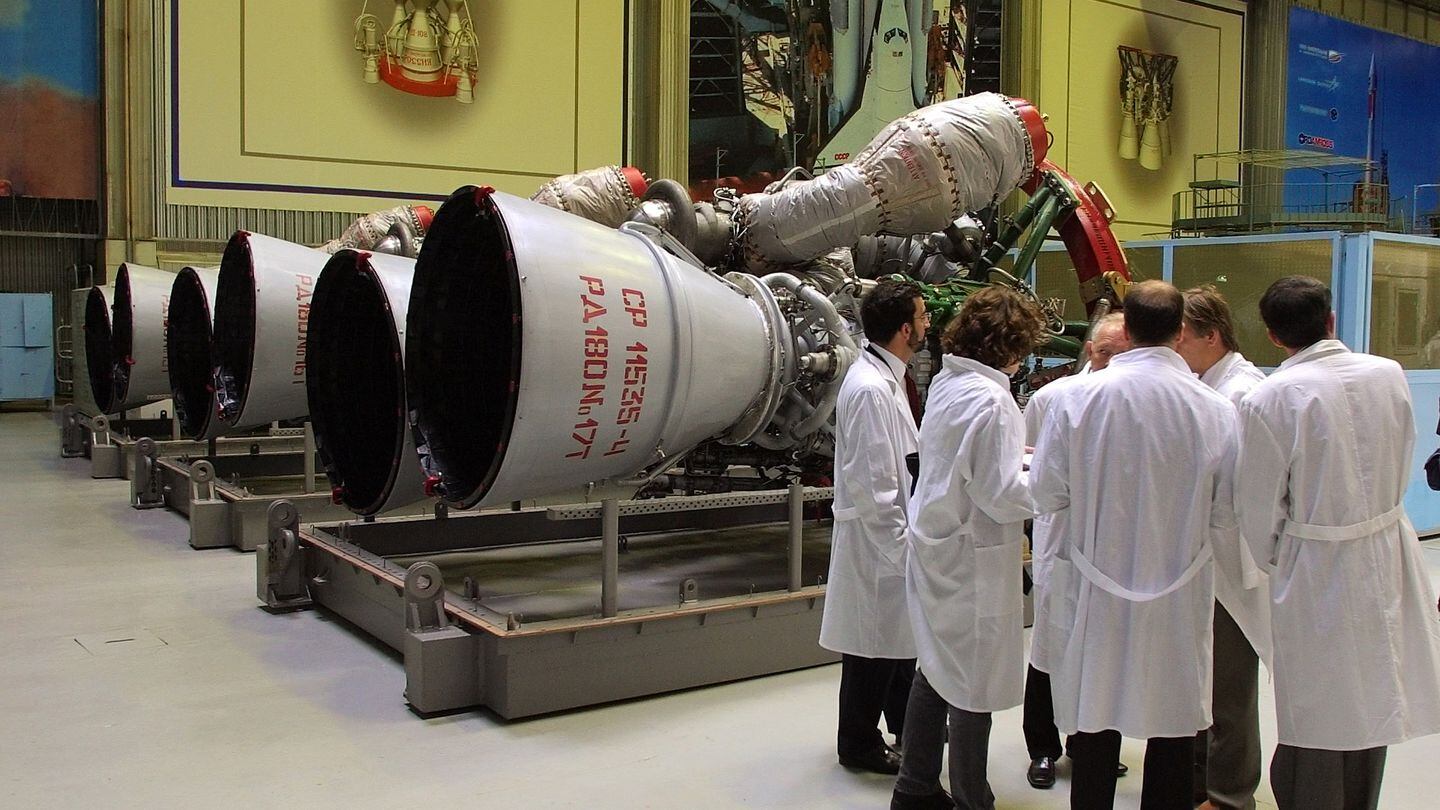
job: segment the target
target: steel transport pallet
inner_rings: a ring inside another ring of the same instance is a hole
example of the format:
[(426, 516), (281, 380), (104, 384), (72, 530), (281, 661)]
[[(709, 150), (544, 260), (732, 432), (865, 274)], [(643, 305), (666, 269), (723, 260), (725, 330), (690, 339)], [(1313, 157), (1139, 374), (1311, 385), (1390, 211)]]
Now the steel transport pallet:
[(130, 478), (134, 467), (135, 446), (143, 438), (154, 440), (157, 454), (162, 457), (217, 455), (249, 455), (303, 451), (306, 442), (302, 428), (271, 428), (246, 434), (207, 440), (183, 439), (173, 418), (119, 419), (84, 413), (71, 404), (64, 407), (60, 415), (61, 456), (67, 458), (87, 457), (91, 459), (91, 478)]
[(169, 457), (160, 455), (160, 443), (147, 437), (135, 441), (130, 479), (130, 505), (138, 509), (169, 507), (189, 517), (191, 546), (198, 549), (232, 546), (242, 551), (251, 551), (263, 542), (267, 532), (266, 513), (272, 504), (283, 499), (309, 520), (332, 520), (351, 516), (347, 508), (334, 504), (322, 473), (317, 475), (313, 441), (307, 431), (302, 440), (310, 447), (299, 451)]
[(831, 663), (839, 656), (818, 646), (831, 522), (806, 518), (807, 505), (831, 499), (833, 489), (793, 487), (784, 490), (449, 514), (441, 505), (433, 516), (303, 525), (295, 506), (282, 500), (269, 508), (267, 541), (257, 556), (257, 595), (270, 611), (324, 607), (402, 654), (406, 673), (405, 699), (421, 714), (485, 706), (505, 718), (517, 718)]

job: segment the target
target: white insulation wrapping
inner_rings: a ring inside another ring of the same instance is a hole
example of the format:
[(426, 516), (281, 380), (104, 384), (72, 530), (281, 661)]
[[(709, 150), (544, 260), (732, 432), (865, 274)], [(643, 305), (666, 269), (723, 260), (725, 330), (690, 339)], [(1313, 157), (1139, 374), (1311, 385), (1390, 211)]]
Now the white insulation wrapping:
[(550, 180), (531, 196), (531, 201), (553, 208), (565, 211), (612, 228), (618, 228), (626, 219), (631, 210), (640, 203), (639, 195), (644, 193), (646, 183), (641, 173), (634, 169), (611, 165), (588, 170), (575, 174), (563, 175)]
[(841, 247), (852, 247), (860, 237), (880, 233), (904, 236), (941, 230), (966, 212), (981, 209), (1019, 187), (1035, 170), (1035, 151), (1015, 105), (1005, 95), (983, 93), (922, 108), (891, 123), (853, 160), (813, 180), (796, 183), (778, 191), (743, 196), (738, 207), (744, 251), (751, 266), (775, 266), (807, 261)]
[(360, 216), (350, 224), (340, 236), (322, 245), (320, 249), (330, 255), (345, 249), (387, 252), (414, 258), (434, 213), (426, 206), (404, 205)]

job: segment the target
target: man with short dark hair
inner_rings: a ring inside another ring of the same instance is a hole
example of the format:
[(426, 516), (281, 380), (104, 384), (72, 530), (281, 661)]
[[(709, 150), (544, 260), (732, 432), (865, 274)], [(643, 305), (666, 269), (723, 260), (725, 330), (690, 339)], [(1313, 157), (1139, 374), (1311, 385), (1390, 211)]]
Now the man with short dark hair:
[[(1204, 803), (1200, 810), (1253, 810), (1262, 774), (1258, 704), (1259, 660), (1270, 660), (1269, 588), (1267, 580), (1239, 538), (1238, 531), (1225, 531), (1215, 535), (1215, 603), (1213, 652), (1212, 727), (1196, 738), (1196, 798)], [(1194, 373), (1238, 408), (1240, 400), (1266, 376), (1241, 354), (1229, 305), (1215, 286), (1205, 285), (1184, 291), (1185, 306), (1184, 329), (1176, 349)]]
[(1074, 764), (1070, 807), (1091, 810), (1113, 806), (1121, 735), (1147, 740), (1141, 801), (1143, 809), (1191, 808), (1194, 733), (1210, 725), (1209, 689), (1212, 590), (1211, 537), (1215, 527), (1234, 526), (1230, 489), (1236, 438), (1234, 406), (1195, 377), (1174, 349), (1182, 328), (1183, 297), (1171, 284), (1148, 280), (1132, 287), (1124, 300), (1124, 325), (1134, 348), (1113, 358), (1105, 372), (1078, 380), (1054, 406), (1044, 425), (1031, 468), (1031, 489), (1039, 513), (1067, 511), (1063, 535), (1056, 538), (1050, 581), (1049, 632), (1055, 642), (1049, 653), (1056, 725), (1070, 737), (1069, 753)]
[(1290, 356), (1241, 401), (1241, 445), (1236, 477), (1236, 498), (1241, 531), (1255, 559), (1270, 572), (1275, 688), (1279, 743), (1270, 767), (1271, 784), (1281, 810), (1346, 810), (1377, 807), (1388, 745), (1440, 731), (1440, 630), (1426, 564), (1402, 503), (1410, 473), (1415, 433), (1409, 388), (1398, 363), (1352, 351), (1335, 339), (1330, 290), (1316, 279), (1292, 275), (1270, 285), (1259, 304), (1271, 340)]
[(929, 319), (919, 287), (911, 281), (882, 280), (861, 302), (860, 314), (868, 345), (844, 378), (836, 405), (835, 491), (832, 548), (820, 638), (821, 647), (842, 653), (837, 752), (844, 767), (887, 774), (899, 773), (900, 755), (885, 742), (877, 726), (883, 711), (890, 733), (901, 737), (916, 652), (906, 607), (905, 587), (907, 508), (911, 480), (904, 457), (918, 449), (918, 411), (906, 365), (923, 342)]

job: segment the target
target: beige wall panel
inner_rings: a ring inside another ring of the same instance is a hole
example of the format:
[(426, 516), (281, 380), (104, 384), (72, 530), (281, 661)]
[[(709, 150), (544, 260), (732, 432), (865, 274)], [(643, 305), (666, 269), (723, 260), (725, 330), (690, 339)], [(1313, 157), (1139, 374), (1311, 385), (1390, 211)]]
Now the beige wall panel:
[[(1172, 195), (1187, 188), (1192, 178), (1192, 154), (1239, 149), (1241, 114), (1241, 65), (1243, 45), (1243, 16), (1223, 10), (1172, 0), (1046, 0), (1041, 4), (1038, 106), (1050, 116), (1049, 128), (1056, 139), (1050, 155), (1080, 181), (1096, 181), (1107, 193), (1119, 214), (1114, 228), (1121, 239), (1135, 239), (1170, 231)], [(1168, 125), (1173, 145), (1158, 172), (1118, 156), (1118, 139), (1121, 123), (1119, 92), (1120, 65), (1116, 49), (1120, 44), (1178, 56), (1173, 113)]]
[[(176, 204), (315, 210), (372, 210), (390, 204), (384, 197), (345, 193), (348, 189), (406, 196), (443, 195), (465, 183), (483, 183), (526, 195), (552, 176), (623, 159), (625, 8), (622, 0), (469, 0), (480, 49), (474, 104), (413, 95), (362, 80), (363, 57), (352, 48), (353, 22), (364, 4), (358, 0), (242, 0), (232, 3), (179, 0), (177, 72), (179, 169), (183, 180), (260, 187), (257, 191), (169, 186), (166, 201)], [(372, 12), (388, 25), (391, 2), (370, 2)], [(331, 189), (320, 193), (294, 193), (293, 187)]]

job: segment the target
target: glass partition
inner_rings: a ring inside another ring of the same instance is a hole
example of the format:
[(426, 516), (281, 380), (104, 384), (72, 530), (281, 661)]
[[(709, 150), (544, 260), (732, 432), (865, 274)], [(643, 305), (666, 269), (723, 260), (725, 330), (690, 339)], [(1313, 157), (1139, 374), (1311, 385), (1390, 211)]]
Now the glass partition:
[(1394, 241), (1376, 238), (1372, 248), (1373, 275), (1370, 320), (1370, 352), (1396, 360), (1406, 369), (1440, 369), (1440, 246)]
[[(1068, 252), (1061, 250), (1045, 250), (1036, 257), (1034, 282), (1037, 294), (1041, 299), (1058, 298), (1065, 302), (1063, 316), (1068, 320), (1084, 320), (1086, 315), (1079, 293), (1078, 281)], [(1132, 278), (1137, 281), (1162, 278), (1163, 248), (1157, 245), (1125, 248)]]
[(1288, 275), (1304, 275), (1316, 278), (1333, 287), (1334, 243), (1330, 238), (1310, 240), (1223, 242), (1218, 243), (1200, 239), (1179, 243), (1174, 248), (1173, 283), (1182, 290), (1204, 284), (1215, 284), (1230, 304), (1242, 353), (1255, 364), (1264, 367), (1276, 367), (1285, 357), (1285, 352), (1272, 345), (1259, 314), (1258, 303), (1261, 296), (1272, 282)]

